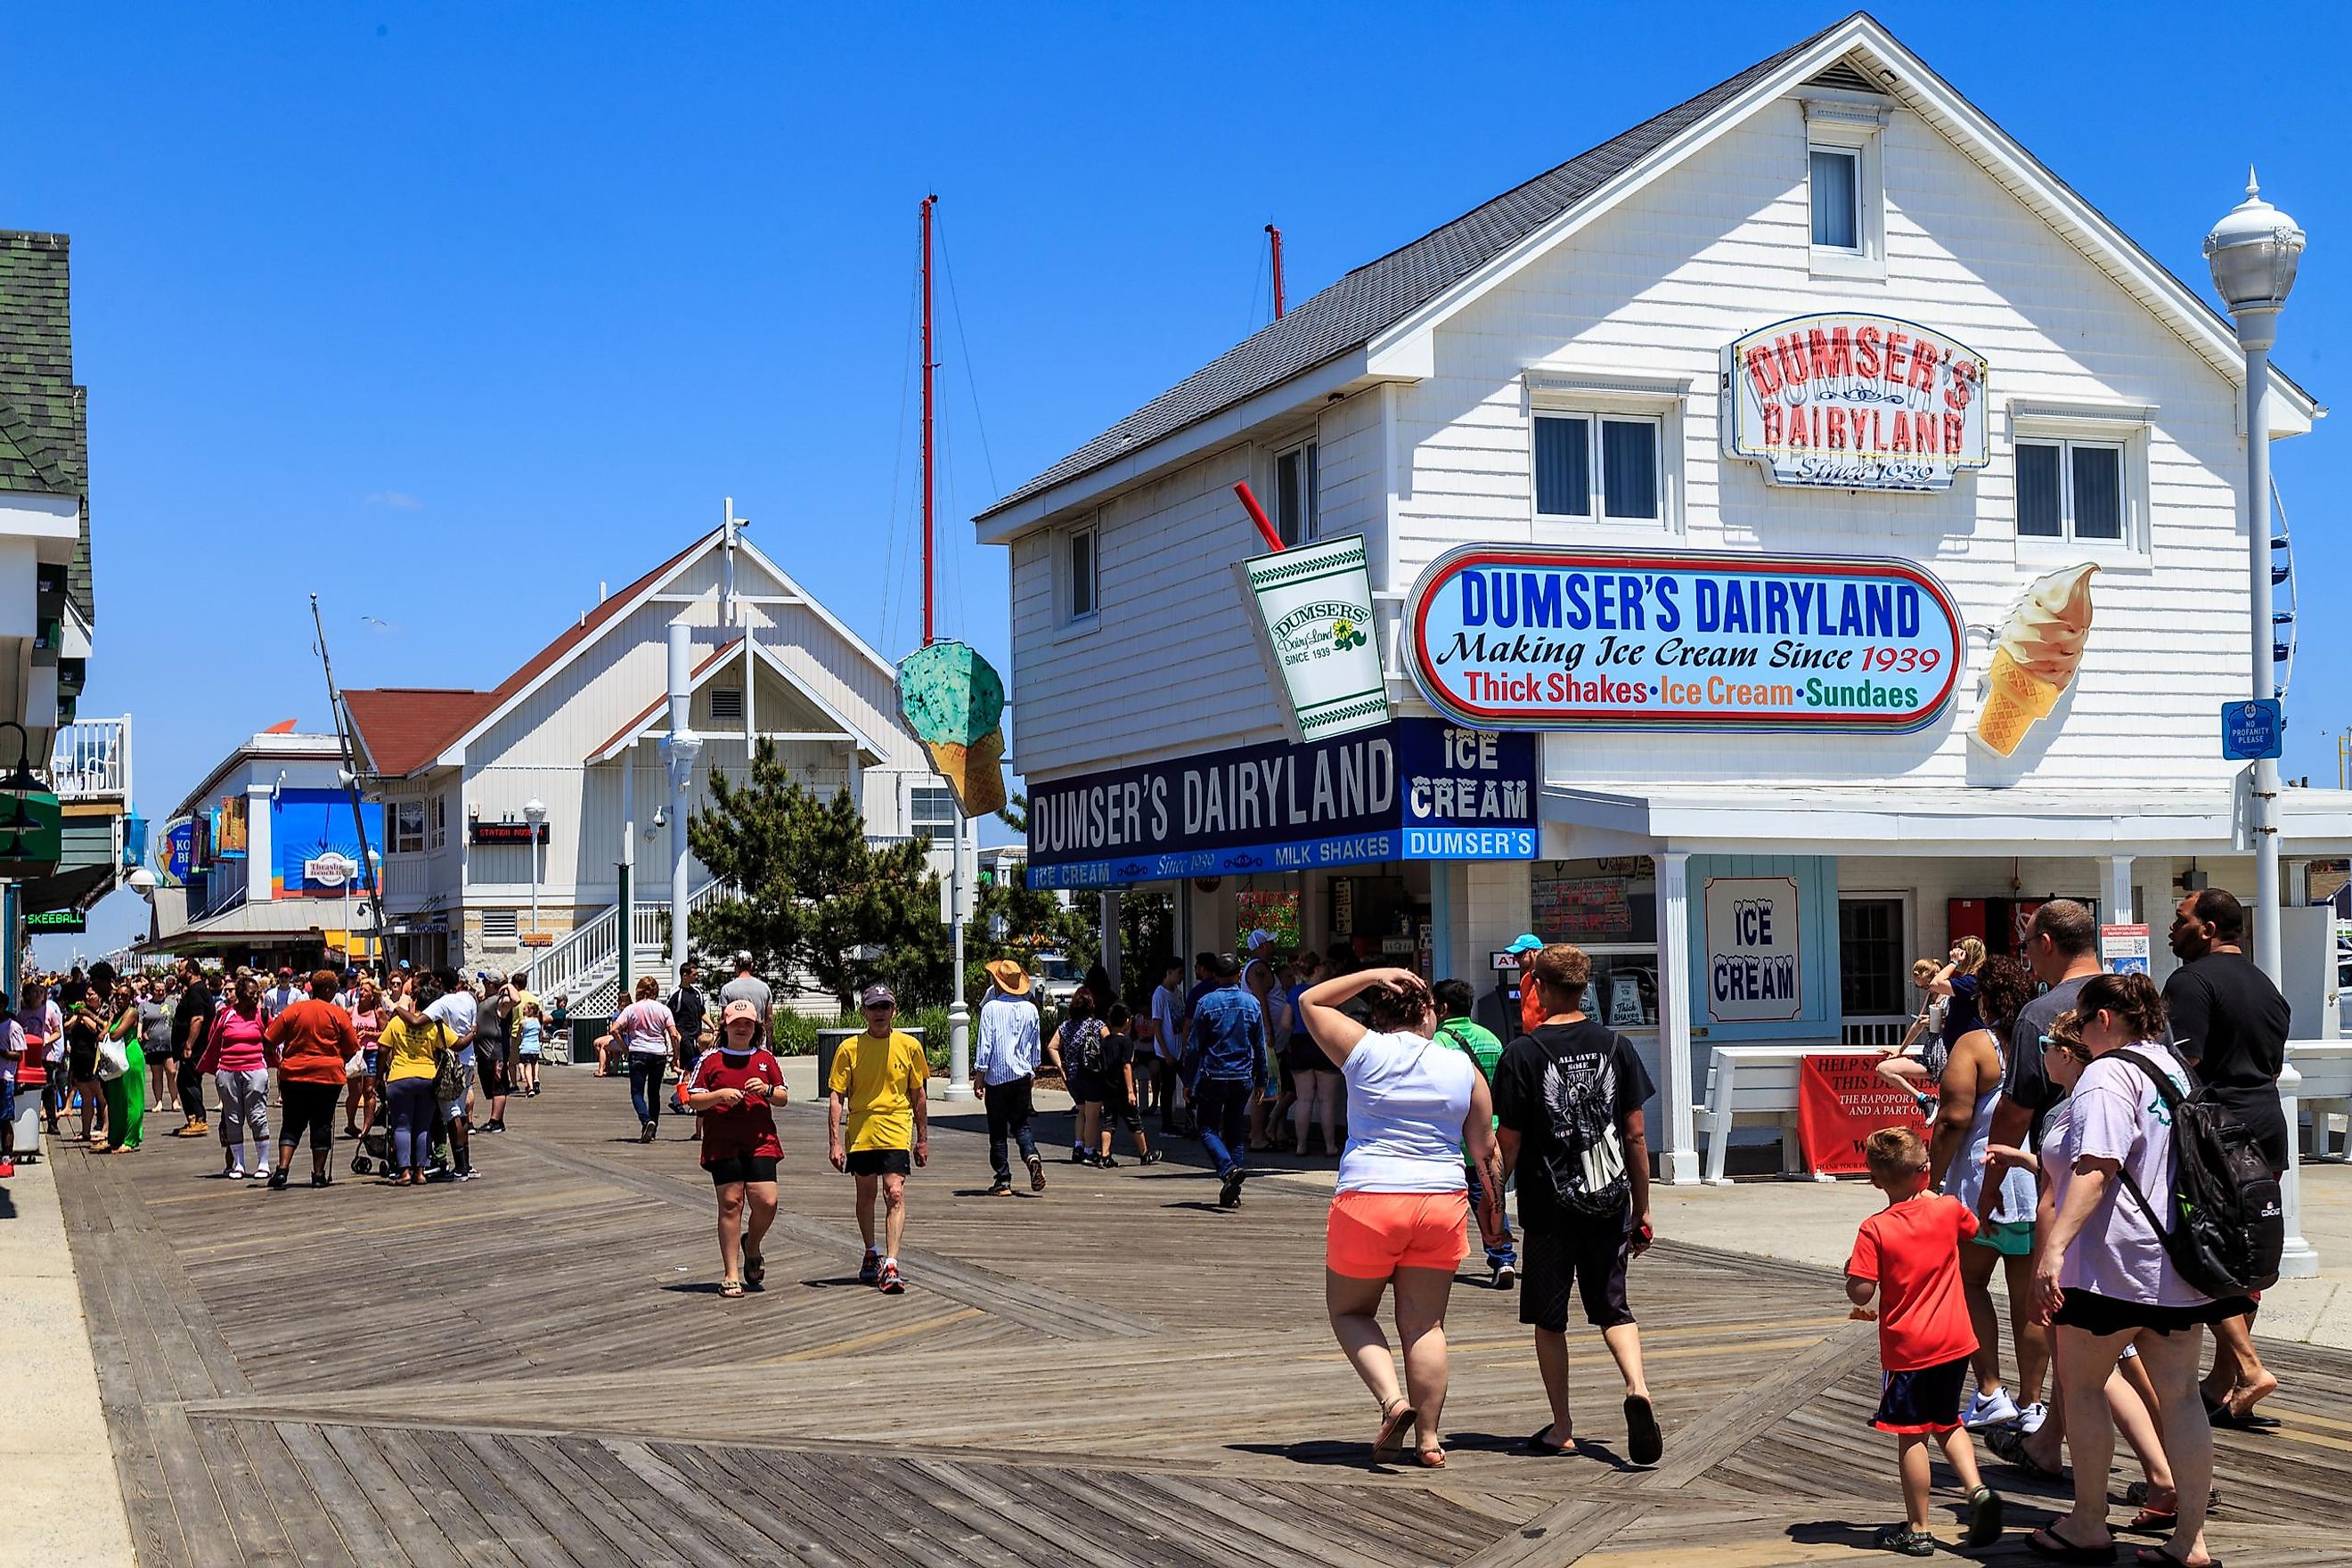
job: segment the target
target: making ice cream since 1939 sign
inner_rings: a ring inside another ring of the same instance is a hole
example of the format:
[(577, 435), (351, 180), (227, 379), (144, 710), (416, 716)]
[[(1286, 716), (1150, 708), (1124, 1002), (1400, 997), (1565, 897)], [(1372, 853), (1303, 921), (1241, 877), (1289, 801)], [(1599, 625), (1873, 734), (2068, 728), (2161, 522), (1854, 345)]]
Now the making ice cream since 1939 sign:
[(1962, 620), (1945, 587), (1923, 567), (1901, 560), (1520, 546), (1465, 546), (1438, 558), (1417, 582), (1407, 608), (1407, 652), (1415, 679), (1431, 704), (1465, 723), (1507, 729), (1571, 728), (1908, 731), (1933, 722), (1952, 698), (1963, 656)]
[(1725, 447), (1731, 455), (1757, 459), (1770, 484), (1884, 491), (1947, 490), (1958, 470), (1983, 468), (1989, 460), (1984, 359), (1951, 338), (1900, 320), (1866, 314), (1833, 313), (1797, 318), (1759, 329), (1735, 341), (1725, 352)]

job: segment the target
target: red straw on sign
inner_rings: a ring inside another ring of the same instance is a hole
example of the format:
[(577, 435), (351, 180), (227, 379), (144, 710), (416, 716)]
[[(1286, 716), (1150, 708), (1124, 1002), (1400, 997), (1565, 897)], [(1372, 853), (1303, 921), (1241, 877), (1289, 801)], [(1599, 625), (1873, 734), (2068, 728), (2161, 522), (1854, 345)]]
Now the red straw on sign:
[(1279, 552), (1286, 548), (1246, 481), (1238, 481), (1233, 487), (1271, 551)]

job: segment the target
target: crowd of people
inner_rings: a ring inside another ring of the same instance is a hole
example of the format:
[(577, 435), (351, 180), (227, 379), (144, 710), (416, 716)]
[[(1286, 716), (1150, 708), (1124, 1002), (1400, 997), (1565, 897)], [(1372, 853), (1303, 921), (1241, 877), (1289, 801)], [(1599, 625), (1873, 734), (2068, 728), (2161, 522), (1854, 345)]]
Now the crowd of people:
[[(311, 1186), (331, 1185), (338, 1106), (343, 1139), (363, 1142), (355, 1168), (380, 1169), (394, 1185), (475, 1179), (470, 1132), (503, 1133), (510, 1099), (538, 1094), (542, 1057), (560, 1048), (567, 1021), (563, 997), (541, 1003), (523, 974), (464, 977), (455, 971), (320, 969), (299, 978), (293, 968), (208, 970), (193, 960), (172, 971), (131, 976), (107, 963), (26, 979), (16, 1005), (0, 996), (0, 1177), (13, 1175), (15, 1100), (37, 1092), (48, 1135), (123, 1154), (142, 1148), (149, 1110), (182, 1116), (167, 1137), (219, 1139), (223, 1178), (289, 1186), (297, 1149), (309, 1142)], [(280, 1132), (271, 1141), (273, 1106)]]

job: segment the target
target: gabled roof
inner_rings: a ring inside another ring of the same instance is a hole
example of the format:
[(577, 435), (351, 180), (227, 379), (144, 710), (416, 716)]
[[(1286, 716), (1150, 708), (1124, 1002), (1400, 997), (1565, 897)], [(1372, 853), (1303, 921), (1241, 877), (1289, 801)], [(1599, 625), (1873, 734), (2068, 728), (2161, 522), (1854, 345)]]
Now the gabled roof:
[[(786, 665), (766, 645), (751, 642), (752, 653), (799, 697), (838, 728), (839, 738), (849, 741), (877, 762), (885, 755), (877, 745), (822, 694), (807, 689)], [(667, 691), (663, 692), (593, 750), (584, 761), (592, 764), (611, 759), (630, 743), (666, 725)], [(747, 639), (740, 633), (714, 648), (689, 671), (688, 692), (698, 690), (725, 665), (741, 654)]]
[[(1856, 13), (1344, 277), (978, 514), (983, 524), (1060, 486), (1112, 466), (1315, 370), (1362, 352), (1376, 362), (1391, 341), (1448, 313), (1486, 280), (1503, 276), (1570, 231), (1570, 226), (1744, 117), (1754, 107), (1827, 68), (1832, 84), (1852, 74), (1845, 57), (1855, 51), (1898, 68), (1894, 95), (1936, 121), (1945, 135), (1975, 142), (1994, 177), (2033, 190), (2031, 204), (2098, 264), (2129, 279), (2126, 287), (2221, 367), (2238, 363), (2231, 329), (2208, 301), (2160, 264), (1930, 69), (1866, 12)], [(2276, 372), (2277, 381), (2307, 413), (2317, 408), (2308, 394)], [(1112, 482), (1152, 466), (1126, 468)]]
[(0, 489), (78, 497), (81, 501), (79, 542), (68, 577), (68, 595), (87, 623), (95, 623), (87, 504), (88, 462), (86, 392), (72, 377), (68, 236), (0, 229)]
[(565, 630), (492, 690), (397, 688), (346, 690), (341, 695), (373, 769), (380, 776), (401, 777), (428, 766), (441, 754), (628, 610), (717, 536), (714, 530), (603, 602)]
[(980, 513), (983, 519), (1358, 347), (1487, 262), (1832, 30), (1832, 26), (1504, 194), (1409, 244), (1355, 269)]

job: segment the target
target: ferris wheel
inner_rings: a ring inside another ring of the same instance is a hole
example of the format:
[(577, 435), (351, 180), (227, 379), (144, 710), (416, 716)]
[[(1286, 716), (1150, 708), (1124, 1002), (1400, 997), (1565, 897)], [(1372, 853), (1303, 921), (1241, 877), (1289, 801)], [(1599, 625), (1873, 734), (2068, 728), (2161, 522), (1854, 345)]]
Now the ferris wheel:
[(2282, 702), (2286, 698), (2292, 678), (2297, 642), (2295, 586), (2290, 536), (2282, 497), (2274, 479), (2272, 483), (2271, 574), (2273, 586), (2273, 657), (2275, 668), (2275, 691)]

